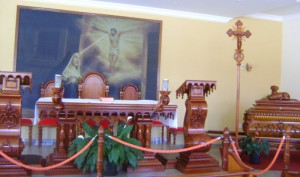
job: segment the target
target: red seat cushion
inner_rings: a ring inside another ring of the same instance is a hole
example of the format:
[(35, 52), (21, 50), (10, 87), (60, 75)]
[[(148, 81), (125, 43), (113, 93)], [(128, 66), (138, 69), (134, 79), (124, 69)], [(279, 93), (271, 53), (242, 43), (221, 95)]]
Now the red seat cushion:
[(57, 126), (58, 124), (58, 118), (44, 118), (37, 124), (40, 126)]
[(153, 125), (159, 125), (163, 126), (164, 124), (162, 122), (155, 120), (152, 121)]
[(109, 128), (109, 126), (110, 122), (106, 119), (102, 119), (104, 120), (101, 120), (100, 125), (105, 129)]
[[(109, 126), (110, 122), (108, 120), (104, 119), (100, 121), (100, 125), (105, 129), (109, 128)], [(91, 119), (90, 119), (86, 121), (87, 125), (88, 123), (90, 127), (94, 127), (96, 123)]]
[(183, 130), (183, 127), (179, 127), (175, 128), (169, 128), (169, 131), (172, 132), (183, 132), (184, 128)]
[(32, 121), (29, 119), (21, 119), (21, 126), (29, 126), (33, 125)]
[(86, 122), (91, 128), (95, 126), (95, 122), (91, 119), (87, 120)]

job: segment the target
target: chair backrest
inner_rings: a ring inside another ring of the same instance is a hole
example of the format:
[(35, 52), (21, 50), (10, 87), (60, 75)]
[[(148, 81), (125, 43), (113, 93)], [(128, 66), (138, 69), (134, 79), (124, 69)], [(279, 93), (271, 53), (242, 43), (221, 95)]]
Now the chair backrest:
[(120, 99), (123, 100), (140, 100), (141, 98), (141, 93), (140, 88), (139, 88), (135, 85), (131, 84), (127, 84), (127, 85), (121, 87), (120, 92)]
[[(56, 83), (52, 80), (49, 81), (41, 84), (40, 97), (51, 97), (53, 96), (53, 92), (52, 88), (54, 88), (55, 84)], [(61, 97), (64, 97), (64, 88), (63, 91), (61, 93)]]
[(97, 72), (90, 72), (86, 74), (85, 74), (82, 79), (79, 79), (78, 84), (78, 97), (81, 98), (85, 98), (98, 99), (101, 97), (108, 97), (109, 91), (109, 82), (104, 77), (104, 76)]

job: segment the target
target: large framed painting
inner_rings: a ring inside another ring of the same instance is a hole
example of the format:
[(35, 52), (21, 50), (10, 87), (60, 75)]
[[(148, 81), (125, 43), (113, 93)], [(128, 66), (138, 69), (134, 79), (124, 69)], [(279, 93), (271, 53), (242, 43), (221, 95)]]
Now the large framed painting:
[(50, 9), (37, 9), (20, 6), (18, 7), (17, 34), (17, 47), (15, 63), (15, 71), (32, 72), (33, 90), (31, 94), (27, 93), (23, 93), (23, 114), (30, 114), (34, 109), (34, 105), (40, 96), (40, 86), (42, 82), (46, 82), (54, 79), (55, 74), (62, 74), (63, 82), (65, 89), (65, 97), (77, 98), (77, 83), (78, 79), (88, 72), (96, 71), (102, 74), (109, 82), (109, 96), (119, 100), (119, 91), (121, 86), (130, 83), (134, 84), (141, 88), (142, 92), (142, 99), (149, 99), (156, 100), (158, 96), (160, 51), (161, 27), (161, 21), (104, 15), (52, 10)]

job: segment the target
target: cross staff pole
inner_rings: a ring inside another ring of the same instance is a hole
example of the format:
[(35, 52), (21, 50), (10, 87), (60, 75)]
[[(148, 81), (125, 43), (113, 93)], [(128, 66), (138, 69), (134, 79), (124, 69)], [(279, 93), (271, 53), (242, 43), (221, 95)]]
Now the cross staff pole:
[(237, 47), (235, 50), (234, 59), (236, 60), (237, 64), (237, 84), (236, 103), (236, 117), (235, 136), (235, 143), (237, 147), (238, 145), (238, 138), (239, 120), (239, 115), (240, 97), (240, 68), (242, 60), (244, 60), (244, 56), (242, 46), (242, 39), (245, 37), (249, 38), (251, 36), (251, 32), (249, 30), (245, 31), (243, 25), (243, 23), (239, 20), (234, 24), (237, 26), (232, 29), (227, 30), (227, 34), (230, 38), (232, 36), (236, 38), (237, 42)]

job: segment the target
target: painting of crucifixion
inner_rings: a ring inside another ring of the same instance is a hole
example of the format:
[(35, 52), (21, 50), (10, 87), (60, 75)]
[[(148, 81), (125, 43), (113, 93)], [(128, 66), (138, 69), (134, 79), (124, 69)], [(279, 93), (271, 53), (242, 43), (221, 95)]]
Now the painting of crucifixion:
[(24, 71), (33, 73), (33, 94), (24, 94), (25, 100), (32, 100), (22, 106), (32, 111), (35, 102), (39, 97), (39, 92), (40, 84), (54, 79), (54, 74), (61, 74), (62, 76), (65, 89), (65, 97), (77, 98), (77, 89), (78, 79), (88, 72), (96, 71), (102, 74), (109, 82), (110, 87), (109, 96), (119, 99), (119, 90), (121, 86), (130, 83), (134, 84), (141, 88), (142, 92), (142, 99), (157, 99), (159, 55), (161, 32), (161, 22), (157, 21), (124, 17), (66, 12), (52, 11), (48, 9), (30, 9), (19, 6), (18, 29), (18, 39), (15, 66), (15, 71)]

